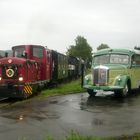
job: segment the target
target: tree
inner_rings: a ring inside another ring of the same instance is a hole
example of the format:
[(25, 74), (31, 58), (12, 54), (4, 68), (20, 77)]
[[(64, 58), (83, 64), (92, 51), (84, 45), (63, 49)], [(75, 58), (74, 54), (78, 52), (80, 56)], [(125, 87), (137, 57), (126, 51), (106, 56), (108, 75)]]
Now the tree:
[(4, 57), (5, 55), (5, 51), (0, 50), (0, 58)]
[(83, 60), (84, 60), (87, 65), (88, 66), (89, 66), (92, 60), (92, 50), (91, 46), (90, 46), (85, 38), (81, 36), (77, 36), (75, 40), (75, 45), (70, 45), (68, 49), (67, 50), (66, 54), (70, 56), (74, 56), (79, 58)]
[(110, 48), (107, 44), (103, 44), (103, 43), (97, 47), (97, 50), (106, 49), (106, 48)]

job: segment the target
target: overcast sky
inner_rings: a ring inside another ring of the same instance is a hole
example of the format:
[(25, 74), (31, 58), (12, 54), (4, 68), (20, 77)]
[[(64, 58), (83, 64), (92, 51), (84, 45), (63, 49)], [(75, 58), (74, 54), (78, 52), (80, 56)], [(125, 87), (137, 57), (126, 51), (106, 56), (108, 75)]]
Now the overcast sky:
[(84, 36), (87, 40), (94, 50), (102, 43), (108, 44), (111, 48), (132, 48), (136, 45), (140, 45), (140, 0), (0, 0), (0, 48), (5, 50), (11, 48), (11, 46), (25, 44), (39, 44), (58, 51), (64, 53), (70, 45), (74, 45), (74, 39), (79, 35)]

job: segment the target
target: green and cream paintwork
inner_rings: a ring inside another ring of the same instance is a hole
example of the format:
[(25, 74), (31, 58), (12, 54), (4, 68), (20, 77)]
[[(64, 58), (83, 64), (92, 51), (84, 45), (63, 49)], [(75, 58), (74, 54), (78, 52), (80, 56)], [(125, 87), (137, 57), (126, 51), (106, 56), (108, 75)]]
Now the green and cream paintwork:
[[(113, 91), (116, 93), (118, 93), (118, 91), (122, 91), (122, 92), (119, 93), (123, 94), (127, 94), (123, 92), (125, 90), (127, 90), (128, 93), (128, 88), (130, 91), (130, 89), (139, 88), (140, 84), (140, 64), (136, 64), (133, 59), (136, 56), (138, 56), (140, 62), (140, 52), (139, 50), (121, 49), (102, 49), (104, 50), (97, 51), (94, 55), (93, 60), (92, 67), (91, 69), (92, 73), (85, 76), (84, 79), (84, 83), (83, 87), (87, 89), (91, 93), (92, 90), (94, 93), (98, 90)], [(128, 63), (126, 64), (118, 64), (120, 63), (115, 64), (111, 63), (99, 64), (95, 64), (94, 62), (94, 58), (98, 56), (104, 55), (108, 55), (106, 54), (128, 55)], [(97, 69), (103, 69), (107, 70), (108, 73), (106, 79), (107, 79), (105, 83), (103, 85), (97, 84), (94, 83), (94, 71)], [(127, 89), (125, 89), (126, 87)], [(137, 60), (138, 62), (138, 59)]]

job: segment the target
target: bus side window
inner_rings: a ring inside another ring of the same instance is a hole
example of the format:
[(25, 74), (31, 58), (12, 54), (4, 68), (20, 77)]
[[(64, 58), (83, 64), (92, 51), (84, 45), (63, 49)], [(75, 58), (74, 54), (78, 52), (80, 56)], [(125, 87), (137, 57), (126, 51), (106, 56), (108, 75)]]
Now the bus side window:
[(134, 55), (132, 58), (132, 64), (135, 65), (140, 66), (140, 55)]

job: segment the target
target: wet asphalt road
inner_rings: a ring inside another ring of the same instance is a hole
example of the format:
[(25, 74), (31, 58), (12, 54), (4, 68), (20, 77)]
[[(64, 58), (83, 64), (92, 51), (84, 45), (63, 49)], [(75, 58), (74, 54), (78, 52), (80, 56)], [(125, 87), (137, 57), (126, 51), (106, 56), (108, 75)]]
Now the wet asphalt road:
[(124, 99), (115, 98), (114, 96), (110, 95), (106, 96), (100, 92), (96, 97), (92, 98), (86, 93), (80, 94), (74, 94), (62, 96), (51, 97), (46, 99), (36, 100), (18, 103), (4, 107), (0, 107), (0, 140), (21, 140), (25, 138), (28, 140), (43, 140), (47, 135), (54, 136), (57, 140), (61, 140), (73, 130), (83, 135), (88, 135), (105, 137), (112, 136), (119, 136), (123, 134), (129, 134), (129, 135), (140, 132), (140, 93), (135, 94)]

